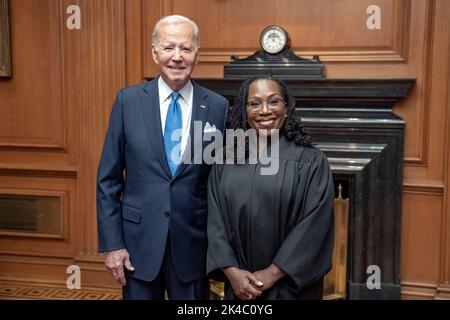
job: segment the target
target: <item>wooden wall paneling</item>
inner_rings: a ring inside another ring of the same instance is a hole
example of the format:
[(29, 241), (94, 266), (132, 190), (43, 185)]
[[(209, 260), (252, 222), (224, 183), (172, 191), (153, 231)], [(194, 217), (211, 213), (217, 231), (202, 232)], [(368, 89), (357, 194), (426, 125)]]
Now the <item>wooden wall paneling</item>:
[(2, 294), (1, 289), (3, 289), (8, 281), (21, 282), (28, 287), (33, 286), (33, 283), (48, 284), (58, 284), (65, 287), (65, 283), (67, 278), (66, 270), (67, 266), (73, 264), (72, 258), (59, 257), (55, 258), (47, 256), (6, 255), (2, 254), (0, 257), (0, 270), (2, 270), (0, 277), (0, 297)]
[(142, 39), (141, 39), (143, 51), (143, 64), (142, 77), (154, 76), (159, 74), (159, 69), (157, 65), (153, 62), (151, 49), (151, 38), (155, 23), (159, 20), (160, 17), (167, 15), (172, 11), (164, 10), (164, 6), (168, 1), (161, 0), (157, 1), (152, 1), (142, 0), (143, 13), (142, 22), (143, 26)]
[[(11, 79), (3, 79), (0, 88), (0, 98), (2, 105), (0, 112), (0, 147), (29, 148), (37, 148), (65, 150), (67, 144), (65, 131), (66, 125), (66, 113), (64, 99), (64, 89), (63, 85), (64, 73), (62, 55), (60, 22), (63, 18), (58, 1), (28, 0), (30, 1), (10, 1), (11, 26), (12, 60), (14, 74)], [(33, 52), (33, 58), (28, 57)]]
[(77, 171), (75, 151), (73, 147), (75, 139), (75, 124), (73, 111), (70, 107), (70, 102), (67, 98), (67, 80), (65, 66), (66, 62), (63, 30), (65, 26), (64, 9), (59, 1), (43, 1), (31, 0), (26, 2), (22, 1), (10, 1), (10, 11), (12, 34), (12, 58), (14, 66), (14, 76), (10, 79), (1, 79), (0, 84), (0, 99), (2, 103), (0, 110), (0, 172), (5, 175), (8, 170), (12, 174), (52, 174), (75, 176)]
[(126, 63), (127, 85), (137, 84), (143, 82), (143, 67), (144, 63), (143, 54), (143, 48), (151, 43), (147, 33), (145, 37), (143, 36), (145, 28), (143, 22), (143, 13), (144, 15), (143, 5), (144, 5), (142, 0), (127, 0), (125, 3), (126, 25), (125, 23), (126, 33), (125, 37), (126, 39)]
[(449, 191), (450, 183), (450, 64), (448, 60), (450, 59), (450, 35), (447, 30), (450, 28), (450, 22), (447, 20), (450, 15), (450, 4), (441, 0), (438, 2), (439, 10), (438, 12), (441, 23), (438, 33), (438, 38), (436, 42), (442, 45), (442, 50), (447, 50), (447, 59), (439, 60), (447, 63), (447, 84), (445, 109), (441, 116), (446, 119), (445, 127), (444, 144), (445, 157), (444, 166), (444, 177), (445, 187), (443, 201), (443, 215), (441, 229), (441, 239), (442, 247), (441, 251), (440, 272), (438, 292), (436, 298), (450, 299), (450, 189)]
[(76, 180), (56, 177), (51, 178), (47, 177), (29, 177), (1, 176), (2, 183), (0, 189), (0, 194), (13, 195), (55, 196), (61, 199), (60, 213), (61, 231), (61, 235), (31, 235), (26, 233), (12, 232), (1, 230), (0, 235), (1, 239), (0, 244), (0, 253), (12, 254), (12, 253), (62, 255), (66, 257), (75, 254), (75, 243), (74, 235), (78, 227), (75, 223), (76, 210), (77, 206), (77, 195)]
[[(103, 264), (103, 257), (97, 257), (97, 230), (95, 197), (96, 193), (96, 176), (100, 154), (110, 114), (111, 108), (118, 90), (126, 85), (126, 79), (125, 4), (125, 0), (83, 0), (79, 2), (83, 17), (81, 30), (75, 32), (67, 30), (65, 32), (71, 35), (69, 46), (78, 54), (73, 57), (72, 74), (77, 82), (78, 95), (75, 100), (76, 101), (78, 132), (78, 159), (79, 173), (78, 180), (79, 202), (78, 232), (77, 243), (79, 244), (76, 262), (86, 259), (91, 261), (93, 256), (98, 258), (98, 263)], [(63, 1), (65, 6), (72, 3), (68, 0)]]
[[(401, 279), (402, 285), (413, 284), (425, 289), (431, 286), (436, 287), (439, 274), (439, 265), (441, 244), (440, 233), (436, 231), (440, 229), (442, 206), (442, 199), (441, 194), (425, 194), (413, 192), (405, 190), (403, 197), (402, 233), (401, 256)], [(402, 294), (408, 294), (406, 290), (402, 290)]]
[[(448, 220), (449, 211), (447, 203), (448, 183), (448, 146), (448, 127), (449, 123), (448, 108), (449, 63), (450, 56), (448, 32), (444, 31), (449, 29), (448, 15), (450, 8), (450, 3), (438, 0), (429, 3), (428, 10), (433, 9), (433, 19), (428, 18), (429, 29), (426, 44), (428, 54), (423, 58), (427, 79), (422, 87), (424, 105), (420, 113), (421, 121), (415, 124), (411, 129), (420, 130), (419, 141), (407, 138), (409, 145), (413, 145), (414, 141), (420, 142), (422, 151), (419, 157), (406, 159), (404, 187), (405, 185), (405, 207), (403, 211), (404, 234), (402, 241), (404, 255), (402, 261), (402, 299), (425, 299), (450, 298), (448, 283), (445, 279), (446, 258), (449, 254), (448, 239)], [(427, 206), (423, 196), (431, 196), (433, 192), (439, 197), (441, 204), (440, 210), (434, 206)], [(431, 217), (424, 225), (422, 220), (425, 215)], [(432, 231), (437, 237), (426, 237)], [(415, 262), (407, 257), (416, 256)], [(415, 48), (411, 45), (411, 51)]]
[[(428, 115), (430, 111), (430, 98), (427, 90), (430, 86), (433, 48), (429, 45), (433, 38), (433, 30), (435, 0), (419, 1), (411, 0), (410, 5), (410, 23), (404, 23), (408, 26), (407, 43), (407, 59), (403, 62), (396, 63), (392, 62), (350, 62), (346, 63), (336, 62), (326, 62), (327, 77), (336, 78), (365, 78), (369, 77), (382, 78), (412, 77), (416, 78), (415, 86), (406, 99), (397, 104), (393, 111), (406, 120), (405, 139), (405, 155), (406, 165), (413, 165), (423, 167), (422, 171), (413, 169), (413, 173), (420, 172), (424, 175), (427, 170), (425, 166), (427, 159), (428, 138), (429, 122)], [(411, 173), (405, 168), (405, 178)], [(373, 33), (379, 32), (373, 29)]]
[[(237, 51), (244, 51), (245, 56), (252, 53), (259, 47), (259, 34), (268, 24), (280, 24), (290, 33), (293, 51), (304, 54), (308, 52), (321, 54), (325, 60), (361, 60), (364, 55), (370, 55), (374, 56), (386, 53), (395, 55), (394, 61), (403, 60), (399, 52), (395, 52), (397, 34), (404, 38), (403, 20), (408, 18), (408, 2), (403, 0), (397, 1), (376, 1), (383, 13), (386, 26), (374, 35), (366, 28), (367, 8), (372, 3), (368, 1), (324, 1), (311, 3), (307, 1), (247, 1), (243, 4), (238, 1), (216, 2), (207, 16), (200, 9), (205, 7), (207, 1), (185, 1), (173, 0), (173, 12), (186, 12), (198, 23), (201, 30), (209, 30), (203, 38), (204, 47), (212, 56), (217, 58), (222, 57), (222, 62), (228, 62), (230, 53)], [(397, 15), (400, 19), (391, 19)], [(347, 36), (351, 31), (352, 37)], [(399, 48), (404, 46), (400, 44)]]
[[(416, 101), (417, 105), (415, 106), (416, 116), (415, 122), (416, 126), (407, 125), (405, 135), (407, 141), (415, 141), (415, 144), (407, 144), (405, 150), (405, 164), (422, 166), (426, 166), (428, 159), (429, 123), (430, 111), (430, 93), (432, 77), (433, 57), (433, 49), (435, 14), (435, 0), (429, 0), (420, 4), (425, 6), (423, 9), (425, 13), (424, 26), (417, 30), (411, 30), (411, 33), (418, 31), (424, 39), (420, 42), (412, 41), (410, 44), (410, 51), (415, 51), (416, 53), (408, 65), (412, 72), (417, 73), (418, 79), (416, 83), (416, 89), (420, 91)], [(407, 112), (404, 117), (410, 118), (411, 112)], [(415, 12), (419, 13), (422, 8), (417, 8)], [(401, 110), (398, 115), (402, 115)], [(416, 1), (414, 4), (418, 5)], [(416, 38), (410, 37), (414, 40)]]
[(1, 194), (43, 195), (60, 197), (61, 201), (60, 211), (61, 221), (61, 235), (32, 235), (28, 233), (11, 232), (2, 230), (0, 237), (0, 280), (7, 278), (17, 278), (28, 279), (32, 278), (36, 281), (46, 282), (50, 279), (57, 279), (61, 282), (65, 280), (67, 276), (65, 272), (68, 265), (73, 264), (73, 258), (76, 252), (76, 240), (74, 236), (77, 232), (79, 226), (75, 222), (77, 210), (77, 193), (76, 180), (63, 177), (20, 177), (7, 175), (0, 177), (2, 182), (0, 192)]
[(0, 276), (31, 278), (47, 281), (51, 278), (58, 278), (62, 281), (66, 279), (65, 268), (72, 263), (76, 244), (73, 237), (77, 230), (77, 226), (74, 222), (78, 212), (76, 180), (78, 171), (76, 157), (76, 134), (75, 129), (76, 123), (70, 97), (70, 83), (66, 68), (72, 61), (67, 58), (64, 33), (65, 23), (65, 8), (60, 0), (10, 1), (10, 12), (12, 32), (12, 58), (14, 66), (13, 78), (0, 81), (0, 99), (2, 103), (0, 110), (0, 170), (1, 192), (5, 194), (46, 195), (59, 197), (61, 201), (61, 235), (37, 235), (2, 231), (0, 237)]
[[(429, 67), (427, 72), (429, 79), (425, 85), (424, 92), (426, 95), (421, 116), (422, 124), (421, 143), (422, 145), (423, 163), (426, 167), (418, 170), (420, 175), (416, 176), (409, 176), (409, 178), (417, 178), (428, 181), (444, 182), (445, 154), (445, 139), (443, 139), (445, 133), (446, 119), (445, 115), (446, 113), (448, 72), (450, 55), (448, 44), (448, 32), (443, 32), (444, 29), (450, 28), (450, 24), (445, 20), (449, 20), (442, 14), (444, 7), (435, 0), (434, 18), (432, 24), (433, 31), (427, 44), (430, 48)], [(420, 173), (426, 168), (426, 173)]]
[[(210, 76), (219, 77), (223, 75), (222, 65), (229, 61), (231, 55), (248, 56), (259, 48), (259, 34), (268, 24), (280, 24), (290, 33), (293, 51), (302, 56), (319, 54), (323, 61), (381, 61), (402, 62), (407, 58), (407, 44), (409, 40), (410, 4), (409, 0), (381, 1), (376, 2), (382, 10), (383, 28), (374, 32), (366, 28), (366, 9), (372, 2), (368, 1), (342, 1), (338, 3), (329, 0), (312, 3), (308, 1), (288, 0), (277, 2), (268, 0), (243, 2), (236, 0), (221, 2), (213, 2), (205, 0), (187, 1), (152, 1), (144, 0), (148, 9), (143, 18), (147, 20), (146, 27), (149, 33), (160, 16), (176, 13), (185, 15), (196, 21), (201, 31), (201, 60), (193, 76), (201, 77)], [(149, 65), (145, 65), (145, 76), (151, 76), (158, 70)], [(145, 50), (144, 57), (151, 62), (151, 55), (149, 50)]]
[[(449, 62), (450, 57), (449, 42), (448, 28), (450, 28), (448, 17), (450, 5), (447, 1), (430, 1), (429, 8), (433, 9), (434, 15), (433, 19), (428, 19), (428, 24), (432, 24), (426, 42), (428, 57), (423, 57), (427, 80), (422, 87), (424, 105), (420, 113), (421, 122), (411, 129), (420, 131), (421, 154), (415, 159), (411, 158), (406, 160), (405, 177), (405, 192), (410, 191), (410, 185), (420, 185), (422, 190), (416, 190), (420, 193), (404, 200), (413, 203), (422, 202), (421, 195), (425, 195), (440, 185), (442, 189), (441, 201), (442, 207), (439, 212), (439, 220), (435, 221), (434, 231), (439, 237), (439, 255), (435, 263), (439, 274), (434, 274), (435, 270), (430, 271), (428, 267), (424, 270), (433, 274), (433, 281), (424, 281), (416, 274), (423, 267), (407, 260), (401, 262), (404, 266), (402, 276), (405, 275), (402, 297), (406, 299), (450, 298), (448, 281), (445, 275), (447, 257), (449, 253), (448, 222), (449, 211), (447, 202), (449, 181), (447, 177), (448, 167), (448, 127), (449, 123), (448, 108)], [(427, 260), (427, 254), (436, 247), (435, 239), (428, 239), (421, 246), (417, 246), (416, 239), (402, 239), (405, 243), (406, 254), (416, 254), (421, 261)], [(427, 210), (420, 214), (421, 208), (410, 205), (408, 210), (404, 210), (404, 221), (414, 215), (429, 213), (438, 214), (436, 210)], [(410, 229), (420, 232), (416, 226), (421, 226), (421, 220), (417, 216), (410, 222)], [(414, 140), (409, 140), (411, 146)]]

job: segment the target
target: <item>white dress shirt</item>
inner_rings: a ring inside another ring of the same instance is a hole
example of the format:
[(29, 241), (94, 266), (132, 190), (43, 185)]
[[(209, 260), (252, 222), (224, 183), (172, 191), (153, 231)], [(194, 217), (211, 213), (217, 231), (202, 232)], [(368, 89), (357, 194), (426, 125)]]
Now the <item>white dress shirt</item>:
[[(193, 85), (189, 80), (182, 89), (178, 91), (180, 93), (180, 97), (178, 98), (178, 102), (180, 106), (182, 114), (182, 128), (181, 151), (182, 156), (185, 150), (190, 132), (191, 117), (192, 113), (193, 99)], [(170, 94), (174, 91), (163, 81), (162, 77), (159, 77), (158, 82), (158, 86), (160, 106), (161, 124), (163, 136), (164, 136), (165, 124), (169, 105), (172, 99)]]

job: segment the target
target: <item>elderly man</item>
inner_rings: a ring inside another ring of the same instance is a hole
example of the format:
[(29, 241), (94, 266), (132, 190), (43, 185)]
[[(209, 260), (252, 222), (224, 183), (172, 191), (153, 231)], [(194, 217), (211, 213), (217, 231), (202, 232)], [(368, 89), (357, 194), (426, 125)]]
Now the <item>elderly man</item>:
[[(194, 122), (200, 123), (203, 130), (207, 126), (223, 131), (228, 104), (225, 98), (202, 87), (189, 79), (199, 58), (199, 32), (196, 24), (184, 16), (168, 16), (157, 22), (152, 37), (152, 48), (153, 60), (160, 68), (160, 76), (148, 82), (120, 90), (113, 106), (98, 171), (97, 184), (97, 207), (99, 242), (99, 252), (106, 252), (106, 266), (116, 280), (123, 285), (123, 299), (164, 299), (166, 290), (170, 299), (208, 299), (209, 287), (206, 275), (206, 259), (207, 241), (206, 228), (207, 212), (206, 187), (210, 166), (205, 163), (195, 164), (193, 160), (195, 143), (190, 141), (194, 131)], [(200, 148), (206, 145), (201, 143)]]

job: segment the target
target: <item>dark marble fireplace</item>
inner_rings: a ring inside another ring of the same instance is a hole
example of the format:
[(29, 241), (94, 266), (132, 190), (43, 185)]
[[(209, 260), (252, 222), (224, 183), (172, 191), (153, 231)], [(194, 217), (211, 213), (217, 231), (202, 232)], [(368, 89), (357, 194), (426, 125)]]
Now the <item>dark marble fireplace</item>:
[[(298, 102), (298, 111), (315, 143), (328, 157), (335, 181), (342, 182), (349, 199), (346, 286), (346, 299), (400, 299), (400, 244), (401, 236), (403, 145), (405, 122), (393, 113), (392, 109), (396, 102), (405, 97), (414, 83), (414, 79), (320, 79), (318, 80), (285, 80)], [(242, 80), (237, 79), (195, 79), (201, 84), (227, 97), (232, 104)], [(368, 266), (378, 266), (380, 271), (381, 288), (369, 289), (366, 284), (373, 271), (368, 272)]]

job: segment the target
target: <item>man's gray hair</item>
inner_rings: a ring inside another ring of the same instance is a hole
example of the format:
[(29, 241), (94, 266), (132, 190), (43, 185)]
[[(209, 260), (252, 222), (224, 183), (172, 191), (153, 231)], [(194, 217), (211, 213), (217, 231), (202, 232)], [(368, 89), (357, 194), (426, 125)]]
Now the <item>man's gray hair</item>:
[(152, 45), (154, 46), (158, 43), (159, 37), (160, 28), (165, 25), (172, 24), (190, 24), (193, 29), (193, 40), (196, 51), (200, 48), (200, 39), (199, 30), (197, 24), (193, 21), (186, 17), (179, 15), (169, 15), (171, 16), (166, 16), (160, 19), (156, 24), (154, 30), (152, 34)]

